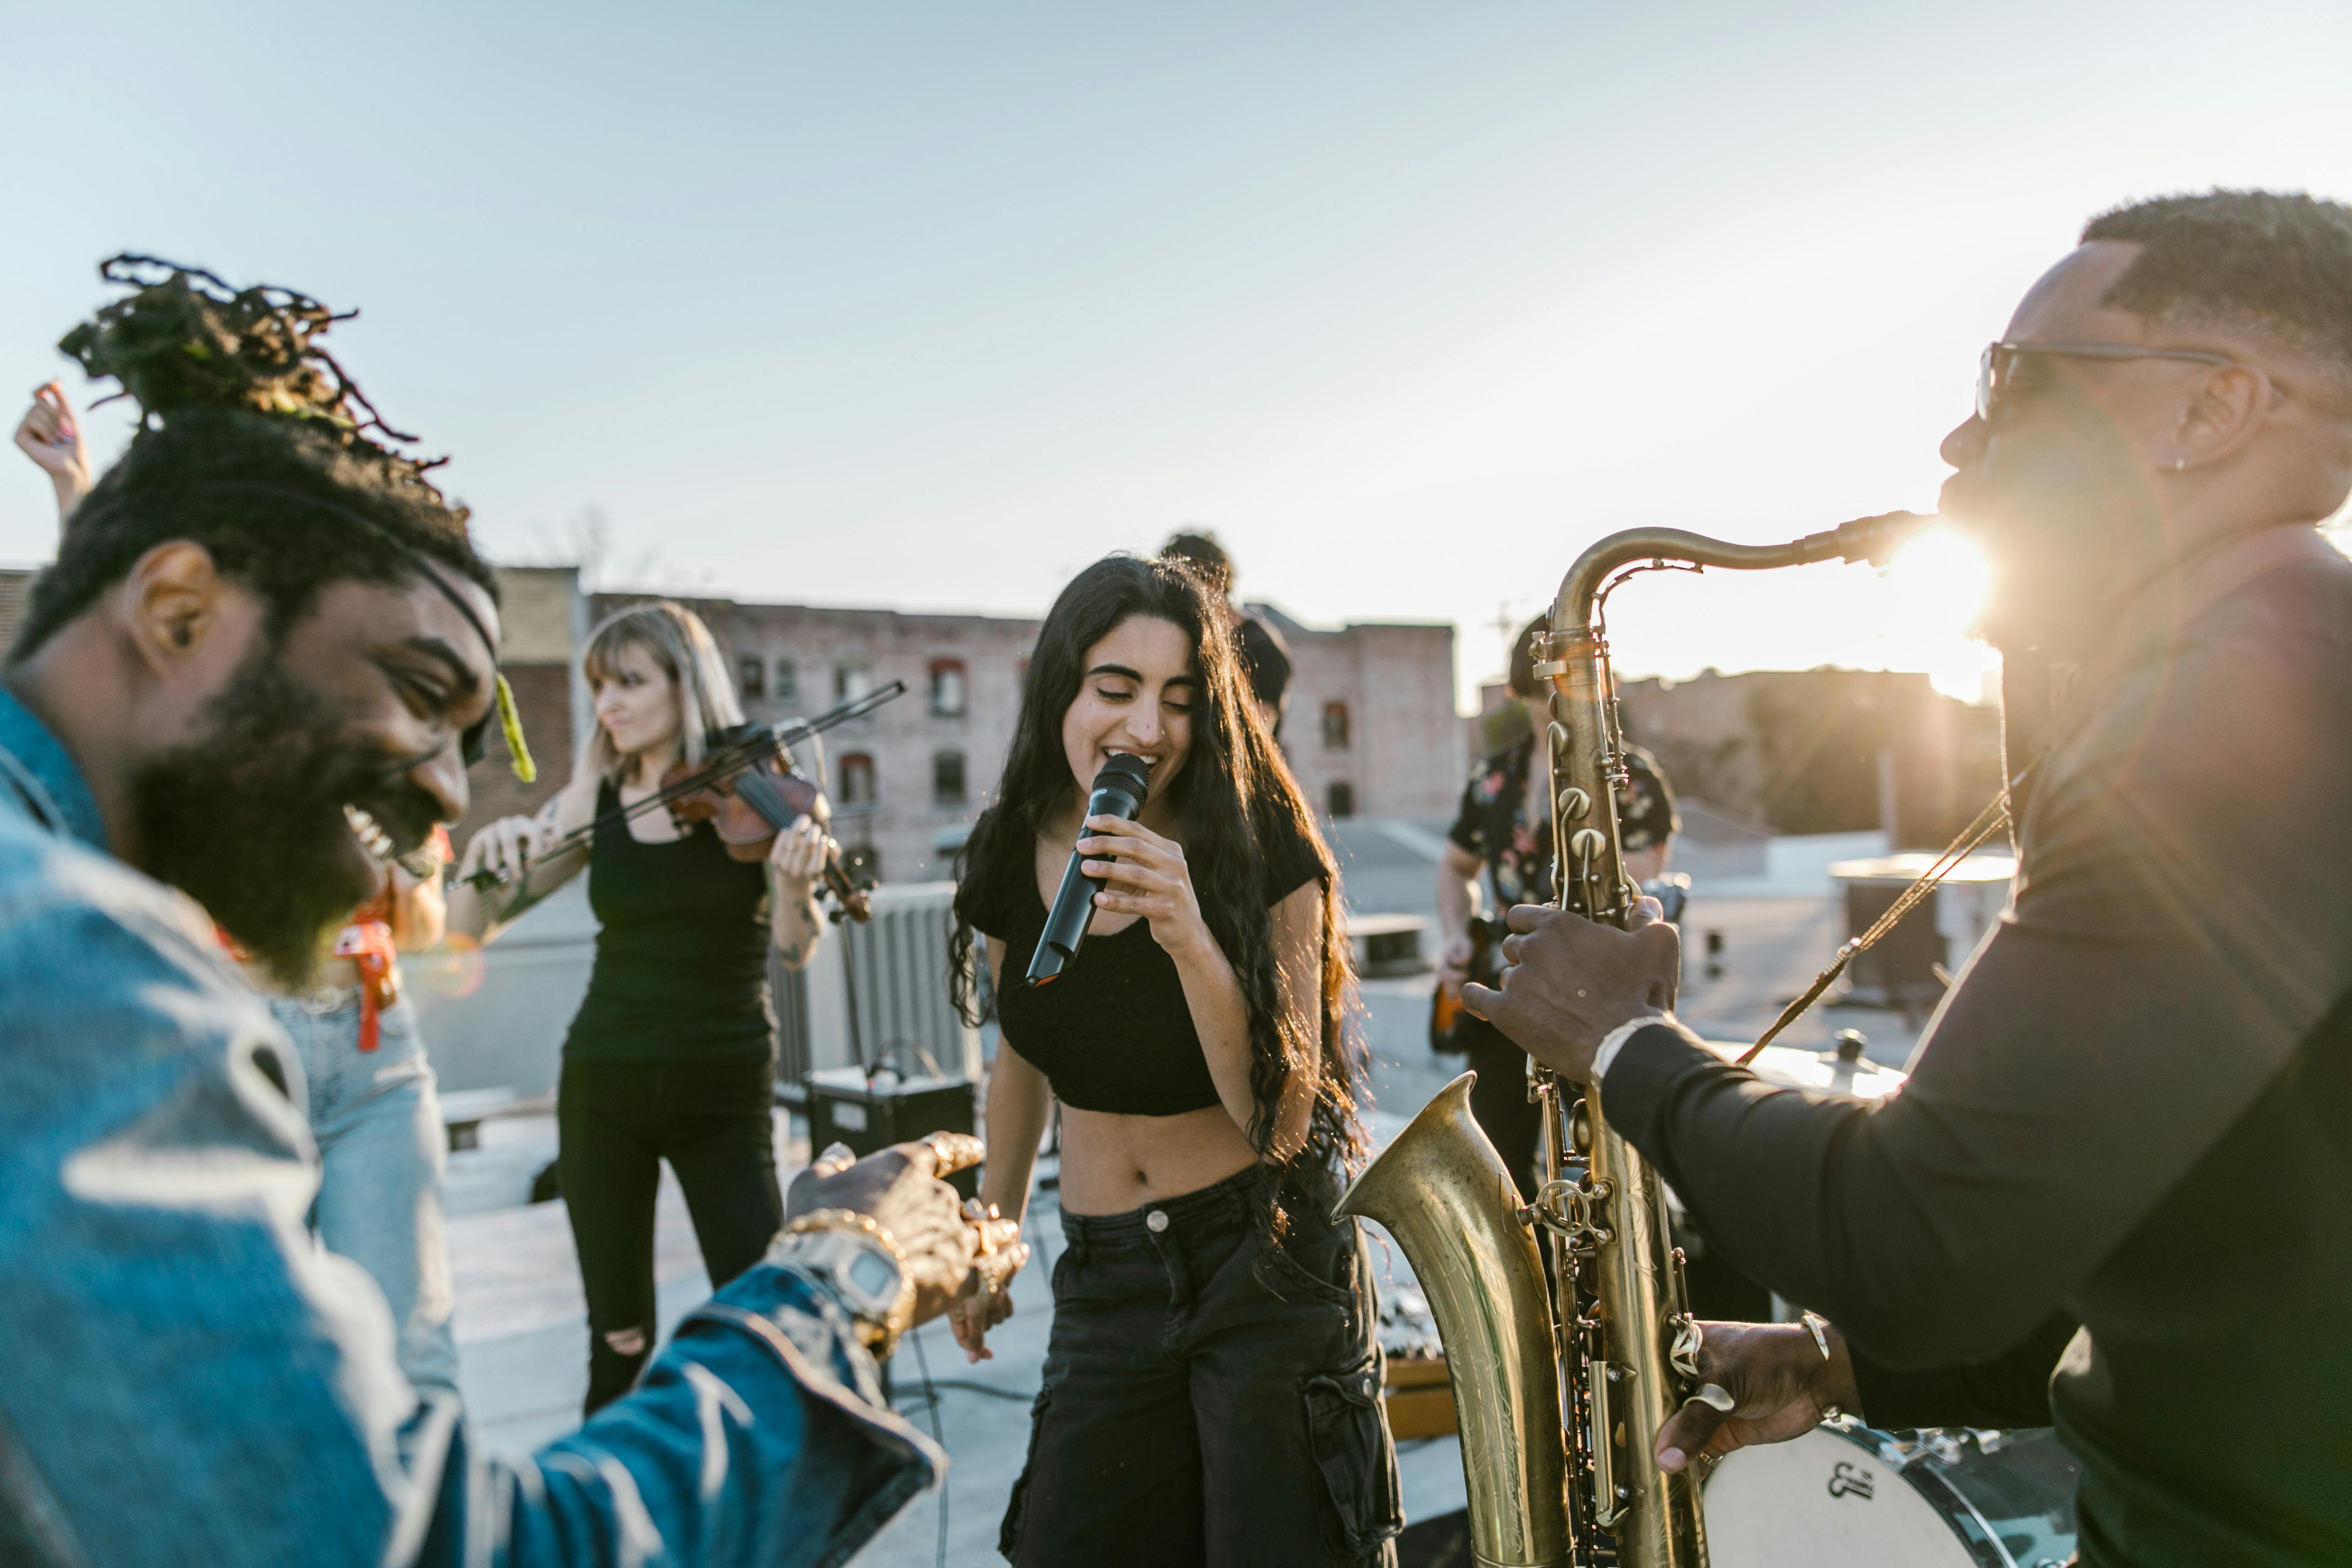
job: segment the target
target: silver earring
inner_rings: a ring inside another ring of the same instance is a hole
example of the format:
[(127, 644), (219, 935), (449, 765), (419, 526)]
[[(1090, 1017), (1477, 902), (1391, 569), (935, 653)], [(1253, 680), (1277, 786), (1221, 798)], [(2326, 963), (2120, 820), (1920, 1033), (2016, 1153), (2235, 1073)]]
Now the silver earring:
[(2173, 468), (2176, 472), (2184, 471), (2186, 464), (2186, 457), (2176, 457)]

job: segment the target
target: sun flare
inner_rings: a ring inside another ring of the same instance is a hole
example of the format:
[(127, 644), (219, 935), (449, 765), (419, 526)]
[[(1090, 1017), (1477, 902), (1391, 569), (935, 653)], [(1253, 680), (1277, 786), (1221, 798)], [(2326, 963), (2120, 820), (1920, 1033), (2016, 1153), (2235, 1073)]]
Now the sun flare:
[(1990, 571), (1980, 553), (1952, 529), (1939, 524), (1916, 536), (1896, 553), (1885, 574), (1883, 613), (1890, 655), (1902, 649), (1901, 662), (1925, 667), (1937, 690), (1973, 702), (1981, 697), (1987, 676), (1998, 668), (1998, 657), (1969, 634), (1982, 607), (1990, 580)]

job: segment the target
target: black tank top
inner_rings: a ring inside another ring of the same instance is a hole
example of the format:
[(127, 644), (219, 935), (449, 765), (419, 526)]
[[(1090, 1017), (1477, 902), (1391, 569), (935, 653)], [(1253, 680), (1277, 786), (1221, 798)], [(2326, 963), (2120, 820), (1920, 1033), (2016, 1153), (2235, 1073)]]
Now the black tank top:
[[(600, 926), (590, 987), (566, 1040), (566, 1054), (583, 1058), (651, 1060), (754, 1060), (773, 1055), (775, 1027), (766, 979), (770, 933), (765, 863), (734, 861), (708, 824), (698, 824), (676, 842), (646, 845), (634, 837), (624, 822), (596, 831), (589, 859), (589, 898)], [(617, 809), (617, 792), (609, 781), (598, 790), (598, 817)]]
[[(1047, 1078), (1055, 1096), (1068, 1107), (1108, 1113), (1160, 1116), (1186, 1113), (1221, 1103), (1173, 963), (1139, 918), (1111, 936), (1090, 933), (1056, 981), (1032, 988), (1024, 978), (1048, 912), (1025, 860), (1017, 878), (1006, 878), (971, 911), (974, 929), (1005, 942), (1004, 963), (995, 998), (1004, 1042)], [(1263, 875), (1268, 907), (1325, 873), (1315, 847), (1302, 838), (1268, 851)]]

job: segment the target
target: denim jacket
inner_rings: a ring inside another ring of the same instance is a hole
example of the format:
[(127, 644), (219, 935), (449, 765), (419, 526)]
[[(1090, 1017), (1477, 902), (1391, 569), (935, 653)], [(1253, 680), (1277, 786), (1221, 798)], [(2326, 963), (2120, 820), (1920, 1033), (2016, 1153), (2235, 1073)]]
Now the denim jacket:
[(893, 1414), (836, 1299), (813, 1276), (755, 1267), (685, 1321), (635, 1393), (525, 1459), (475, 1457), (454, 1399), (413, 1393), (394, 1363), (394, 1328), (383, 1299), (358, 1266), (320, 1251), (304, 1228), (319, 1167), (298, 1094), (299, 1063), (267, 1011), (226, 963), (195, 904), (109, 857), (96, 803), (67, 752), (22, 705), (0, 689), (0, 1563), (58, 1568), (259, 1568), (266, 1565), (831, 1564), (844, 1562), (941, 1468), (945, 1457)]

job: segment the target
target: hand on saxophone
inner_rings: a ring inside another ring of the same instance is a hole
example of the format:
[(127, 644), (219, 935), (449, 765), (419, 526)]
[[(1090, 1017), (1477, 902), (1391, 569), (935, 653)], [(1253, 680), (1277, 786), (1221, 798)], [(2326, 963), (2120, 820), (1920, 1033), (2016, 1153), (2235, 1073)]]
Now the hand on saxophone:
[(1680, 973), (1679, 935), (1654, 899), (1640, 899), (1632, 929), (1621, 931), (1549, 906), (1519, 905), (1507, 911), (1508, 935), (1500, 946), (1505, 969), (1496, 987), (1466, 983), (1461, 989), (1468, 1011), (1492, 1024), (1539, 1062), (1574, 1082), (1585, 1082), (1601, 1041), (1616, 1027), (1645, 1015), (1666, 1016), (1675, 1002)]
[(1697, 1365), (1701, 1389), (1712, 1388), (1719, 1397), (1695, 1396), (1659, 1429), (1654, 1454), (1661, 1469), (1674, 1474), (1684, 1469), (1694, 1456), (1716, 1460), (1742, 1447), (1787, 1441), (1801, 1436), (1837, 1409), (1858, 1414), (1859, 1397), (1845, 1342), (1834, 1327), (1824, 1324), (1820, 1342), (1805, 1324), (1704, 1322)]

